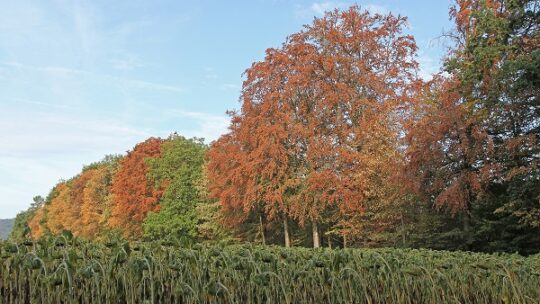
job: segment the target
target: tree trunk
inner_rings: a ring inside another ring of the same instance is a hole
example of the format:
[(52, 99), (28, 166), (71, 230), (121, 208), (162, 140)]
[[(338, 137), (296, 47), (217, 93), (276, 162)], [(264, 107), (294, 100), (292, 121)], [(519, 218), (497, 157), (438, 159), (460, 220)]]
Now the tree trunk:
[(262, 219), (262, 216), (259, 216), (260, 224), (260, 231), (262, 239), (263, 246), (264, 245), (266, 245), (265, 237), (265, 233)]
[(290, 240), (289, 229), (288, 221), (287, 216), (284, 216), (283, 219), (284, 235), (285, 247), (287, 247), (287, 248), (291, 246)]
[(320, 246), (320, 238), (317, 223), (314, 219), (312, 222), (313, 246), (313, 248), (319, 248)]
[(473, 242), (473, 238), (470, 223), (470, 219), (471, 217), (469, 212), (468, 210), (464, 212), (463, 217), (463, 229), (465, 237), (465, 241), (466, 243), (467, 249), (471, 249), (470, 248)]
[(347, 248), (347, 239), (345, 234), (343, 234), (343, 248)]
[(329, 249), (332, 249), (332, 242), (331, 237), (332, 236), (328, 235), (328, 243)]
[(401, 232), (402, 240), (402, 247), (406, 247), (405, 229), (405, 227), (403, 217), (403, 213), (401, 216), (401, 226), (402, 234)]

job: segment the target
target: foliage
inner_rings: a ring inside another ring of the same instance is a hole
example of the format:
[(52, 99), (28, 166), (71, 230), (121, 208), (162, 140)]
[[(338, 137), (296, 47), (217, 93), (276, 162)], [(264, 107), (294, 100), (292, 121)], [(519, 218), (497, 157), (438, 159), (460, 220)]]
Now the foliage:
[[(55, 194), (50, 201), (46, 201), (43, 214), (45, 215), (43, 221), (36, 217), (38, 221), (37, 225), (45, 227), (47, 231), (49, 231), (53, 234), (60, 234), (65, 230), (69, 230), (74, 226), (73, 223), (78, 219), (78, 215), (71, 211), (72, 206), (71, 201), (71, 197), (69, 181), (63, 181), (56, 185), (53, 191)], [(41, 235), (40, 230), (36, 231), (32, 230), (32, 236), (39, 238)], [(79, 208), (73, 206), (74, 209)]]
[(164, 190), (163, 188), (157, 188), (147, 179), (148, 168), (147, 159), (159, 157), (161, 153), (162, 139), (154, 138), (150, 138), (145, 141), (136, 145), (118, 164), (118, 169), (112, 180), (111, 191), (114, 203), (109, 224), (114, 228), (120, 229), (124, 235), (129, 238), (142, 235), (142, 223), (148, 212), (160, 210), (158, 202), (162, 195)]
[(288, 38), (280, 48), (268, 49), (264, 60), (255, 63), (245, 72), (240, 111), (231, 113), (230, 130), (207, 148), (200, 139), (187, 139), (175, 134), (167, 139), (151, 138), (133, 148), (125, 157), (113, 156), (85, 167), (80, 174), (55, 186), (41, 207), (34, 206), (18, 216), (12, 237), (20, 240), (61, 234), (67, 231), (85, 239), (125, 237), (129, 239), (173, 239), (187, 244), (196, 241), (245, 241), (261, 244), (282, 244), (286, 246), (369, 247), (395, 246), (494, 252), (506, 251), (533, 254), (540, 251), (540, 106), (539, 98), (540, 76), (540, 2), (529, 0), (457, 0), (449, 12), (457, 27), (448, 35), (455, 42), (444, 61), (444, 71), (426, 83), (417, 79), (416, 47), (413, 37), (402, 33), (407, 21), (402, 16), (371, 14), (355, 6), (343, 11), (333, 10)]
[[(103, 239), (118, 233), (130, 238), (142, 236), (143, 229), (147, 238), (153, 239), (167, 236), (185, 240), (189, 242), (200, 239), (217, 241), (227, 236), (227, 231), (220, 226), (219, 207), (216, 202), (208, 199), (206, 189), (206, 178), (204, 174), (204, 155), (206, 147), (201, 139), (186, 139), (174, 133), (166, 140), (152, 138), (138, 145), (124, 158), (120, 156), (107, 156), (101, 161), (85, 166), (80, 174), (66, 181), (62, 181), (55, 186), (49, 195), (44, 206), (33, 206), (27, 212), (29, 216), (20, 219), (22, 225), (28, 223), (30, 233), (20, 235), (18, 239), (30, 237), (38, 239), (49, 233), (55, 235), (68, 231), (79, 237), (87, 239)], [(123, 205), (128, 204), (129, 210), (119, 214)], [(129, 225), (118, 226), (120, 221), (129, 222)], [(152, 207), (155, 212), (146, 209)], [(146, 197), (153, 194), (157, 197)], [(116, 181), (116, 188), (112, 187)], [(145, 205), (150, 202), (154, 204)]]
[(220, 202), (209, 198), (208, 191), (208, 180), (206, 168), (206, 162), (202, 169), (203, 171), (202, 178), (195, 181), (195, 187), (197, 190), (200, 200), (196, 207), (196, 212), (198, 221), (197, 224), (197, 233), (199, 241), (217, 241), (219, 242), (231, 240), (231, 231), (223, 226), (224, 219)]
[[(407, 19), (398, 16), (371, 14), (352, 6), (349, 10), (329, 12), (322, 18), (318, 18), (303, 31), (290, 36), (280, 49), (267, 49), (265, 60), (254, 64), (247, 72), (242, 92), (242, 108), (240, 113), (232, 113), (231, 131), (213, 144), (209, 154), (210, 195), (221, 202), (229, 224), (235, 225), (247, 219), (252, 212), (263, 213), (269, 222), (283, 218), (293, 218), (301, 224), (310, 220), (314, 230), (314, 244), (318, 244), (316, 225), (320, 223), (328, 225), (339, 223), (341, 227), (345, 227), (367, 208), (379, 208), (371, 205), (398, 202), (388, 176), (400, 162), (398, 152), (398, 124), (393, 120), (404, 105), (410, 102), (417, 66), (414, 60), (416, 46), (413, 37), (401, 33)], [(351, 229), (342, 228), (341, 234), (355, 234)]]
[(457, 41), (446, 62), (447, 77), (437, 77), (426, 86), (408, 130), (408, 157), (407, 180), (412, 181), (414, 189), (426, 198), (433, 199), (436, 206), (450, 209), (453, 214), (463, 213), (465, 237), (469, 247), (479, 250), (497, 250), (513, 248), (522, 252), (533, 252), (538, 250), (534, 236), (540, 233), (538, 225), (540, 212), (540, 173), (538, 166), (540, 140), (539, 65), (540, 28), (538, 24), (540, 5), (537, 1), (456, 1), (456, 5), (451, 9), (451, 16), (456, 20), (456, 30), (451, 34)]
[(196, 207), (204, 202), (196, 183), (203, 179), (204, 154), (206, 149), (202, 139), (188, 139), (175, 134), (163, 143), (160, 157), (148, 160), (149, 171), (147, 175), (150, 180), (154, 182), (155, 189), (166, 189), (159, 201), (159, 212), (149, 212), (143, 223), (144, 235), (152, 239), (157, 239), (169, 236), (193, 241), (197, 239), (198, 233), (197, 228), (198, 220)]
[[(108, 229), (106, 224), (110, 214), (112, 206), (110, 192), (111, 180), (116, 168), (119, 157), (106, 156), (102, 161), (85, 167), (81, 173), (67, 181), (62, 181), (55, 186), (45, 201), (30, 208), (25, 212), (30, 212), (27, 221), (32, 238), (39, 238), (49, 232), (56, 235), (66, 231), (71, 231), (74, 235), (90, 239), (100, 238), (106, 234)], [(22, 235), (17, 238), (29, 237), (30, 235)]]
[(107, 224), (111, 214), (113, 204), (112, 197), (110, 190), (112, 182), (112, 178), (116, 171), (119, 158), (107, 158), (101, 162), (85, 168), (83, 172), (90, 175), (86, 183), (82, 192), (82, 197), (80, 219), (81, 226), (75, 230), (75, 234), (89, 239), (93, 239), (104, 236), (107, 232), (109, 228)]

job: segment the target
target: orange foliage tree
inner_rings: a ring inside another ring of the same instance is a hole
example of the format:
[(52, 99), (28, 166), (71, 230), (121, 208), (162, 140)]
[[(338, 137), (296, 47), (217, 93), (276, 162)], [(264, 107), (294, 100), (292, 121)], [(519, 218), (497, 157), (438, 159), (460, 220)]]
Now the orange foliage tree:
[(108, 229), (107, 222), (110, 216), (112, 204), (112, 197), (110, 190), (114, 168), (114, 163), (110, 164), (104, 164), (88, 170), (90, 176), (83, 191), (83, 199), (81, 207), (81, 215), (80, 222), (81, 224), (80, 235), (87, 238), (95, 238), (105, 233)]
[[(417, 64), (414, 60), (416, 46), (413, 37), (401, 33), (407, 19), (398, 16), (377, 14), (373, 15), (355, 6), (342, 12), (336, 10), (315, 21), (303, 31), (289, 37), (281, 48), (267, 50), (265, 60), (254, 64), (246, 72), (247, 78), (243, 85), (241, 113), (233, 113), (230, 132), (214, 143), (209, 155), (210, 194), (221, 201), (224, 209), (242, 212), (244, 219), (254, 210), (262, 210), (270, 220), (279, 217), (284, 219), (285, 234), (287, 238), (287, 218), (291, 217), (302, 224), (307, 221), (311, 222), (314, 247), (320, 246), (318, 224), (339, 215), (346, 220), (364, 211), (367, 205), (381, 200), (382, 192), (374, 191), (376, 186), (387, 185), (389, 179), (376, 173), (391, 169), (397, 162), (398, 134), (400, 126), (395, 122), (406, 105), (410, 103), (416, 78)], [(237, 221), (243, 217), (232, 217)]]
[(52, 190), (44, 205), (38, 209), (33, 217), (29, 222), (29, 226), (32, 232), (32, 237), (40, 238), (46, 230), (56, 235), (65, 230), (71, 231), (74, 235), (90, 239), (94, 239), (105, 234), (108, 229), (107, 223), (111, 210), (111, 202), (110, 187), (112, 178), (119, 156), (108, 156), (102, 161), (86, 166), (80, 174), (67, 181), (63, 181), (57, 184)]
[(66, 230), (71, 230), (73, 224), (77, 218), (77, 215), (74, 215), (72, 211), (71, 196), (70, 188), (67, 182), (59, 182), (53, 190), (53, 195), (51, 200), (45, 203), (46, 215), (47, 213), (45, 225), (50, 232), (54, 234), (59, 234)]
[(72, 179), (68, 185), (70, 194), (69, 208), (64, 212), (64, 220), (68, 229), (65, 229), (72, 232), (76, 236), (80, 236), (84, 227), (82, 221), (82, 216), (83, 216), (81, 208), (83, 206), (84, 198), (84, 194), (88, 181), (92, 179), (95, 174), (95, 170), (86, 170)]
[(112, 180), (111, 192), (113, 196), (113, 202), (112, 213), (109, 223), (112, 227), (120, 229), (125, 237), (131, 238), (142, 235), (142, 223), (147, 213), (151, 211), (155, 212), (159, 210), (158, 202), (163, 193), (163, 189), (155, 187), (147, 178), (148, 166), (145, 159), (159, 157), (163, 140), (158, 138), (149, 138), (149, 139), (135, 146), (133, 150), (128, 153), (126, 157), (119, 162), (117, 171)]
[(82, 198), (82, 192), (85, 186), (86, 182), (90, 176), (89, 172), (85, 172), (67, 181), (63, 181), (57, 184), (53, 189), (50, 196), (43, 207), (39, 210), (31, 221), (32, 233), (33, 237), (39, 237), (46, 230), (54, 234), (58, 234), (66, 230), (72, 231), (74, 235), (79, 235), (82, 228), (80, 219)]
[(41, 237), (45, 233), (45, 229), (43, 225), (43, 223), (45, 215), (45, 208), (42, 206), (41, 208), (37, 209), (34, 215), (29, 219), (28, 223), (28, 227), (30, 230), (30, 234), (32, 238), (37, 239)]
[(107, 204), (108, 194), (107, 184), (104, 181), (106, 177), (106, 168), (96, 168), (88, 170), (85, 172), (88, 177), (87, 183), (82, 192), (82, 200), (80, 210), (80, 235), (86, 238), (93, 238), (100, 232), (104, 230), (104, 228), (101, 224), (101, 217)]
[(471, 203), (482, 189), (482, 181), (490, 177), (491, 170), (489, 166), (477, 166), (492, 149), (486, 134), (477, 126), (474, 118), (469, 115), (466, 107), (462, 102), (460, 91), (460, 82), (454, 78), (444, 78), (437, 76), (426, 85), (421, 102), (417, 106), (415, 112), (416, 118), (411, 121), (407, 133), (408, 149), (407, 154), (408, 162), (405, 181), (412, 183), (413, 190), (428, 200), (434, 195), (434, 205), (438, 208), (446, 208), (453, 214), (464, 212), (464, 228), (467, 233), (469, 229), (469, 211), (471, 207)]

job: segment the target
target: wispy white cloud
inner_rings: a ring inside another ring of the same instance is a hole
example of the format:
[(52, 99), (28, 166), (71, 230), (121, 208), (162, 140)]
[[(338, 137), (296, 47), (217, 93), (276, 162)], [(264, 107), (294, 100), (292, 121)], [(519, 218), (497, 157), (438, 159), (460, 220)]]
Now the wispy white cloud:
[(387, 14), (391, 11), (388, 8), (388, 7), (376, 4), (368, 4), (361, 6), (361, 7), (366, 10), (373, 14), (380, 14), (382, 15)]
[(2, 200), (0, 200), (0, 218), (11, 218), (15, 216), (17, 211), (31, 204), (33, 196), (38, 195), (46, 196), (49, 191), (56, 182), (63, 178), (66, 179), (78, 173), (82, 166), (81, 162), (84, 158), (79, 155), (72, 155), (65, 158), (61, 161), (57, 161), (49, 157), (11, 157), (1, 156), (0, 161), (0, 192), (2, 195)]
[[(314, 17), (312, 16), (319, 17), (323, 16), (325, 12), (331, 11), (337, 9), (345, 9), (357, 3), (353, 2), (331, 1), (326, 1), (324, 2), (315, 2), (306, 7), (297, 6), (296, 10), (296, 14), (298, 18)], [(387, 14), (391, 11), (387, 7), (379, 4), (372, 3), (360, 5), (360, 8), (374, 14)]]
[(217, 73), (215, 72), (214, 68), (210, 67), (205, 67), (207, 68), (204, 68), (205, 73), (204, 77), (207, 79), (217, 79), (219, 77)]
[(240, 90), (241, 86), (237, 84), (225, 83), (220, 85), (219, 84), (219, 89), (222, 90)]
[(296, 16), (301, 19), (310, 18), (314, 16), (319, 17), (323, 16), (325, 12), (330, 11), (336, 9), (341, 9), (347, 7), (347, 4), (343, 2), (328, 1), (324, 2), (315, 2), (308, 6), (307, 7), (303, 6), (296, 6)]
[[(97, 150), (93, 152), (79, 153), (64, 153), (59, 157), (54, 155), (46, 154), (35, 156), (24, 156), (20, 155), (12, 156), (0, 155), (0, 193), (2, 193), (2, 199), (0, 199), (0, 218), (13, 218), (19, 210), (23, 210), (29, 206), (34, 196), (39, 195), (46, 196), (56, 182), (62, 179), (68, 179), (79, 173), (84, 164), (88, 164), (93, 161), (99, 161), (103, 156), (103, 151)], [(124, 150), (109, 151), (106, 153), (120, 152), (124, 152)]]
[(79, 41), (79, 45), (81, 49), (82, 57), (85, 65), (91, 65), (96, 59), (97, 54), (96, 50), (100, 51), (102, 43), (105, 43), (106, 37), (102, 32), (97, 24), (98, 18), (92, 7), (86, 3), (76, 1), (69, 5), (65, 6), (69, 8), (68, 15), (72, 16), (76, 36)]
[(435, 38), (419, 40), (418, 43), (419, 46), (418, 57), (417, 59), (420, 67), (419, 75), (422, 79), (427, 80), (431, 80), (434, 74), (441, 72), (441, 68), (443, 63), (443, 58), (445, 54), (442, 50), (442, 47), (444, 47), (446, 42), (443, 37), (435, 37)]
[(123, 86), (129, 86), (141, 89), (160, 90), (170, 91), (179, 93), (186, 91), (182, 87), (171, 85), (151, 82), (103, 74), (96, 73), (83, 70), (66, 67), (56, 66), (36, 66), (28, 65), (16, 62), (0, 62), (0, 65), (26, 70), (45, 73), (54, 78), (78, 77), (83, 76), (90, 77), (95, 80), (109, 84), (115, 84)]
[[(175, 130), (167, 128), (160, 129), (157, 125), (146, 129), (143, 121), (136, 124), (117, 119), (84, 115), (76, 109), (59, 107), (53, 113), (45, 108), (52, 105), (38, 101), (17, 100), (31, 106), (36, 105), (41, 107), (42, 111), (33, 112), (31, 117), (23, 106), (19, 109), (7, 108), (7, 111), (0, 111), (0, 192), (2, 196), (0, 203), (0, 217), (13, 217), (17, 211), (29, 205), (34, 195), (46, 195), (55, 182), (62, 178), (69, 178), (77, 174), (83, 165), (101, 159), (104, 155), (114, 153), (123, 153), (150, 136), (166, 136)], [(188, 137), (202, 137), (209, 143), (225, 133), (229, 124), (229, 116), (201, 112), (164, 109), (156, 109), (145, 114), (156, 120), (181, 121), (179, 133)]]
[(132, 53), (121, 51), (119, 51), (117, 55), (111, 59), (109, 61), (114, 69), (125, 71), (130, 71), (135, 69), (149, 66), (149, 64), (144, 62), (140, 60), (138, 56)]
[(8, 102), (12, 101), (17, 103), (21, 103), (33, 106), (49, 108), (65, 110), (72, 110), (76, 109), (75, 107), (63, 104), (58, 104), (48, 103), (40, 101), (31, 100), (20, 98), (8, 98), (3, 100), (4, 102)]
[(140, 130), (121, 122), (78, 115), (74, 117), (69, 113), (58, 113), (42, 112), (30, 118), (25, 112), (10, 111), (0, 115), (0, 133), (1, 145), (0, 156), (32, 156), (37, 157), (48, 154), (83, 153), (94, 151), (100, 151), (105, 153), (127, 148), (131, 144), (150, 136), (149, 132)]
[(103, 77), (109, 77), (110, 79), (119, 83), (125, 84), (137, 87), (143, 89), (158, 90), (162, 90), (176, 92), (180, 93), (185, 91), (185, 89), (181, 87), (151, 82), (139, 80), (128, 79), (112, 76), (108, 76), (104, 75)]
[[(24, 105), (17, 108), (4, 108), (0, 113), (0, 192), (3, 196), (0, 200), (0, 217), (13, 217), (16, 213), (30, 204), (34, 195), (46, 195), (52, 186), (61, 178), (67, 179), (77, 174), (83, 165), (101, 159), (105, 154), (125, 152), (138, 142), (150, 136), (150, 132), (132, 126), (124, 122), (101, 118), (84, 116), (69, 108), (58, 107), (52, 111), (46, 107), (56, 106), (41, 102), (23, 100)], [(37, 106), (31, 113), (27, 110), (28, 106)]]
[(183, 134), (189, 137), (200, 137), (204, 138), (207, 143), (218, 139), (221, 135), (226, 133), (230, 122), (230, 118), (225, 115), (217, 115), (208, 113), (191, 111), (168, 111), (169, 115), (180, 118), (186, 118), (190, 119), (194, 121), (194, 128), (190, 130), (184, 130)]
[(320, 16), (324, 15), (325, 12), (333, 10), (337, 8), (340, 8), (346, 5), (342, 2), (338, 2), (328, 1), (329, 2), (325, 2), (313, 3), (310, 7), (311, 11)]
[(441, 64), (439, 59), (435, 59), (429, 55), (421, 52), (420, 53), (418, 57), (419, 69), (419, 75), (422, 79), (427, 80), (431, 80), (434, 74), (439, 72), (440, 70)]

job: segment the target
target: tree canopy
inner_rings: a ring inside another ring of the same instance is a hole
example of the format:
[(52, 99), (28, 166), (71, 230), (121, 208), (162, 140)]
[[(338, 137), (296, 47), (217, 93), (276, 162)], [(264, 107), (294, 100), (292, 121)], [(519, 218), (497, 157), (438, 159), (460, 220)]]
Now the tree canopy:
[(31, 208), (17, 217), (12, 237), (21, 239), (71, 231), (76, 236), (93, 239), (120, 233), (129, 240), (173, 238), (187, 242), (229, 240), (304, 246), (395, 246), (488, 251), (517, 251), (526, 255), (540, 251), (540, 101), (540, 2), (531, 0), (456, 0), (449, 13), (456, 27), (444, 36), (452, 43), (441, 71), (428, 81), (420, 79), (414, 38), (406, 33), (406, 18), (398, 15), (371, 13), (357, 6), (328, 12), (285, 40), (281, 47), (268, 49), (263, 60), (256, 62), (246, 70), (238, 111), (230, 112), (231, 122), (228, 131), (208, 146), (199, 138), (188, 139), (175, 133), (165, 139), (151, 138), (137, 145), (124, 156), (112, 156), (83, 168), (81, 174), (56, 184), (46, 199), (36, 198)]
[(232, 113), (230, 132), (214, 143), (209, 153), (209, 171), (211, 195), (220, 200), (232, 225), (247, 218), (250, 212), (260, 211), (270, 220), (281, 216), (293, 218), (301, 223), (328, 221), (332, 225), (339, 220), (345, 228), (348, 221), (363, 213), (368, 206), (389, 198), (390, 180), (388, 174), (399, 161), (398, 149), (399, 113), (410, 102), (413, 95), (418, 66), (414, 59), (416, 47), (413, 37), (402, 33), (406, 18), (392, 15), (369, 14), (358, 7), (352, 7), (348, 10), (328, 12), (323, 18), (317, 18), (301, 32), (291, 35), (280, 49), (267, 49), (265, 60), (254, 64), (247, 72), (242, 92), (242, 107), (240, 113)]

